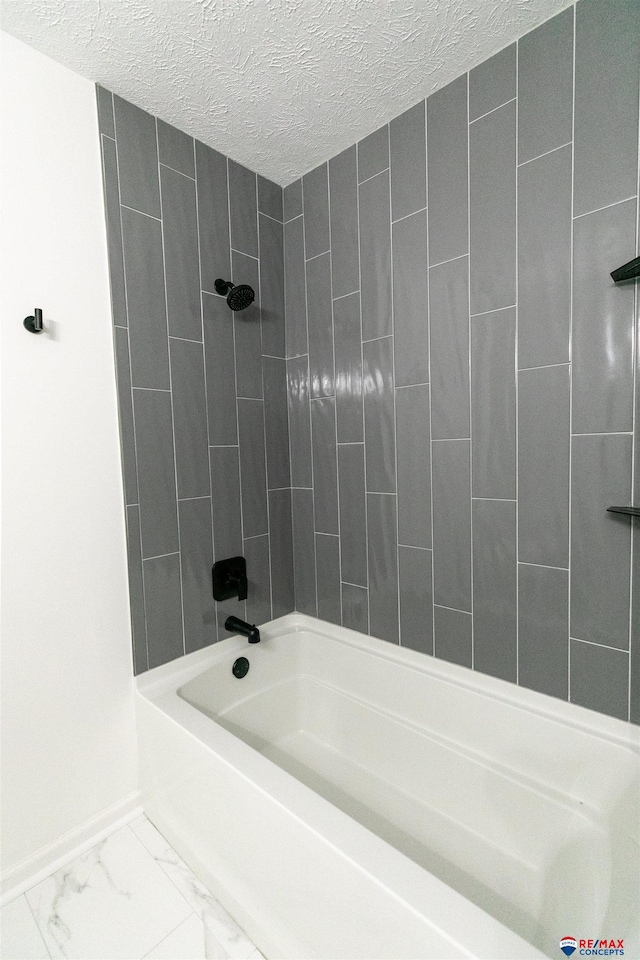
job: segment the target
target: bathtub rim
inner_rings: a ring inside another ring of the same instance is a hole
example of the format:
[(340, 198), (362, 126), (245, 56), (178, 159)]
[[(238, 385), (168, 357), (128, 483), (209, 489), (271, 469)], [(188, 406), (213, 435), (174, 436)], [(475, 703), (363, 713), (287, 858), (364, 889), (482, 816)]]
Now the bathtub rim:
[[(425, 674), (443, 682), (584, 732), (628, 750), (640, 757), (640, 726), (599, 712), (439, 658), (303, 614), (294, 612), (259, 626), (264, 642), (293, 633), (312, 632), (417, 672)], [(247, 653), (247, 638), (234, 635), (151, 669), (136, 677), (136, 691), (145, 698), (154, 701), (172, 691), (176, 693), (185, 684), (214, 665), (227, 659), (232, 654)]]

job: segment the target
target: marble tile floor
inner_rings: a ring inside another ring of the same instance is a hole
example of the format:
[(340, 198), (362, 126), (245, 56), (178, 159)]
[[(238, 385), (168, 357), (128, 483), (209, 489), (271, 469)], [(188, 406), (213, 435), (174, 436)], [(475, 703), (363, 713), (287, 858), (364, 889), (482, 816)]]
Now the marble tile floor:
[(48, 960), (52, 958), (87, 960), (263, 960), (262, 955), (227, 912), (193, 873), (145, 816), (141, 816), (119, 829), (87, 852), (5, 905), (0, 912), (0, 960)]

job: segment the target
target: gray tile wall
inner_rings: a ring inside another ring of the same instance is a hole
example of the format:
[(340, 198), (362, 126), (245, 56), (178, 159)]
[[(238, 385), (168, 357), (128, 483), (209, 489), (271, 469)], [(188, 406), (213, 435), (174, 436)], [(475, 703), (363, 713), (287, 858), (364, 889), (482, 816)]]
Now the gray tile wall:
[[(130, 592), (135, 672), (140, 672), (221, 639), (229, 612), (260, 624), (294, 609), (291, 484), (287, 406), (287, 364), (285, 351), (283, 189), (98, 86), (98, 101), (103, 163), (127, 525)], [(217, 605), (212, 598), (211, 567), (214, 560), (241, 554), (246, 557), (250, 592), (246, 603), (232, 600)], [(216, 277), (252, 284), (256, 292), (255, 306), (234, 315), (213, 287)], [(332, 612), (331, 598), (322, 604), (323, 616)]]
[(636, 0), (582, 0), (284, 190), (286, 329), (296, 600), (298, 609), (621, 718), (640, 721), (640, 523), (606, 513), (607, 505), (632, 502), (640, 502), (639, 340), (635, 287), (614, 287), (609, 272), (638, 253), (638, 130), (640, 7)]

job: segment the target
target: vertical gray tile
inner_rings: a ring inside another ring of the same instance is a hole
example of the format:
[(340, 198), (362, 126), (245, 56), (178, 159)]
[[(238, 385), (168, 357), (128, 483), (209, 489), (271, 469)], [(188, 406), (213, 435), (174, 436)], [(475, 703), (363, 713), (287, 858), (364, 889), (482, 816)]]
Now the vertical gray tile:
[(335, 364), (335, 386), (338, 442), (357, 442), (364, 440), (363, 408), (362, 346), (361, 341), (360, 297), (358, 292), (333, 301)]
[(113, 97), (120, 177), (121, 203), (154, 217), (160, 217), (160, 197), (158, 173), (158, 157), (155, 118), (139, 108), (117, 96)]
[(329, 234), (328, 180), (327, 163), (323, 163), (303, 177), (303, 200), (305, 243), (306, 258), (309, 259), (329, 250), (330, 245)]
[(169, 391), (143, 390), (134, 390), (134, 417), (136, 434), (142, 544), (142, 557), (146, 558), (169, 554), (178, 550), (176, 486), (172, 424), (171, 395)]
[(568, 362), (571, 312), (571, 146), (569, 145), (521, 166), (518, 171), (518, 363), (521, 368)]
[(605, 512), (609, 505), (629, 503), (631, 470), (631, 436), (609, 435), (573, 437), (572, 448), (571, 586), (571, 635), (577, 639), (591, 641), (626, 650), (629, 645), (630, 524), (627, 518)]
[(572, 352), (573, 374), (573, 433), (630, 431), (632, 427), (633, 405), (633, 358), (631, 346), (634, 326), (634, 285), (615, 285), (609, 276), (611, 270), (628, 260), (635, 246), (636, 199), (574, 220), (574, 315)]
[(469, 72), (469, 122), (473, 121), (510, 100), (516, 97), (516, 44), (512, 44)]
[(419, 549), (401, 545), (398, 549), (399, 557), (400, 625), (401, 645), (428, 654), (433, 654), (433, 613), (432, 590), (432, 556), (430, 550)]
[(431, 354), (432, 426), (434, 439), (447, 439), (469, 436), (470, 415), (469, 410), (469, 312), (468, 289), (468, 256), (429, 269), (429, 311), (431, 334)]
[(341, 297), (358, 289), (360, 285), (359, 272), (357, 170), (356, 147), (352, 146), (329, 161), (330, 207), (330, 228), (332, 259), (332, 275), (333, 297)]
[(308, 300), (308, 325), (310, 388), (312, 397), (326, 397), (334, 394), (334, 361), (330, 261), (330, 254), (326, 253), (307, 262), (306, 269)]
[(242, 531), (240, 489), (239, 458), (238, 447), (232, 446), (210, 447), (213, 537), (216, 561), (242, 554)]
[(389, 128), (386, 124), (358, 142), (358, 181), (361, 182), (370, 178), (385, 169), (389, 166)]
[(343, 626), (368, 635), (368, 593), (367, 589), (347, 583), (342, 583), (342, 622)]
[(396, 482), (395, 457), (394, 390), (393, 367), (393, 341), (391, 337), (379, 339), (363, 343), (364, 405), (366, 453), (366, 473), (367, 491), (372, 492), (395, 492)]
[(572, 139), (573, 78), (573, 23), (574, 11), (572, 6), (528, 34), (518, 42), (518, 161), (522, 163), (567, 143)]
[(570, 642), (570, 698), (571, 702), (623, 720), (628, 720), (629, 657), (628, 653), (578, 641), (573, 638)]
[(303, 211), (302, 204), (302, 179), (300, 178), (285, 187), (283, 192), (284, 208), (284, 218), (285, 222), (301, 215)]
[(162, 120), (157, 119), (158, 150), (160, 162), (190, 177), (195, 178), (194, 142), (192, 137)]
[(240, 252), (254, 257), (258, 257), (257, 212), (257, 198), (256, 173), (229, 158), (228, 163), (231, 247)]
[(516, 420), (515, 353), (516, 308), (511, 308), (474, 318), (471, 322), (471, 383), (473, 495), (479, 497), (510, 499), (516, 497)]
[(299, 217), (284, 225), (284, 260), (286, 348), (288, 358), (306, 354), (308, 350), (304, 248), (303, 233), (303, 218)]
[(542, 693), (566, 700), (568, 696), (568, 571), (523, 564), (519, 564), (518, 615), (519, 619), (518, 650), (519, 684)]
[(246, 538), (268, 533), (266, 472), (264, 438), (264, 416), (262, 400), (238, 399), (238, 419), (243, 535)]
[(264, 353), (271, 356), (286, 357), (285, 334), (283, 234), (283, 226), (274, 220), (261, 214), (259, 217), (261, 321), (262, 327), (262, 348)]
[(210, 496), (208, 441), (205, 386), (202, 344), (172, 339), (170, 345), (173, 415), (178, 498)]
[(295, 610), (314, 616), (317, 616), (316, 589), (316, 571), (313, 510), (313, 491), (308, 489), (293, 488), (292, 494), (293, 536), (293, 558), (295, 593)]
[(137, 504), (139, 499), (132, 398), (128, 340), (127, 329), (115, 328), (115, 345), (119, 419), (125, 498), (126, 504)]
[(359, 216), (363, 339), (371, 339), (390, 334), (392, 330), (390, 226), (389, 172), (384, 172), (359, 186)]
[(161, 166), (161, 188), (168, 319), (170, 335), (193, 340), (202, 340), (202, 332), (200, 300), (200, 279), (198, 261), (198, 242), (195, 182), (165, 166)]
[(311, 402), (314, 495), (315, 527), (317, 532), (338, 534), (338, 505), (337, 484), (335, 398), (327, 398)]
[(208, 419), (209, 423), (209, 441), (212, 445), (237, 444), (235, 361), (233, 325), (233, 316), (223, 297), (203, 293), (203, 319)]
[(268, 489), (290, 486), (288, 415), (287, 408), (287, 391), (286, 360), (264, 357), (263, 362), (265, 398), (265, 428)]
[(518, 414), (519, 422), (518, 439), (519, 560), (526, 562), (561, 567), (569, 567), (569, 468), (570, 432), (569, 366), (565, 365), (520, 372)]
[(433, 524), (434, 603), (457, 610), (471, 611), (471, 510), (470, 487), (470, 443), (467, 439), (433, 442), (432, 448)]
[(356, 585), (367, 586), (367, 531), (363, 444), (339, 444), (338, 450), (340, 525), (342, 572), (343, 580)]
[(515, 103), (511, 102), (470, 126), (470, 269), (471, 315), (515, 304), (516, 270), (515, 252), (516, 242), (516, 210)]
[(419, 385), (396, 390), (396, 415), (398, 478), (398, 533), (399, 543), (417, 547), (431, 547), (431, 475), (429, 393), (428, 385)]
[(290, 488), (281, 490), (270, 490), (268, 494), (269, 505), (270, 553), (270, 560), (273, 612), (273, 617), (277, 618), (290, 612), (295, 609), (294, 586), (291, 494)]
[(227, 168), (226, 158), (216, 151), (196, 140), (195, 145), (197, 177), (198, 211), (201, 267), (201, 283), (204, 290), (214, 293), (216, 279), (230, 280), (230, 249)]
[(115, 142), (103, 136), (102, 146), (105, 204), (111, 299), (113, 320), (116, 325), (127, 325), (127, 311), (126, 307), (122, 235), (116, 148)]
[(129, 593), (132, 633), (134, 674), (138, 675), (148, 669), (146, 629), (140, 532), (139, 507), (135, 505), (126, 507), (127, 523), (127, 552)]
[(179, 501), (180, 558), (185, 654), (206, 646), (217, 641), (217, 630), (215, 604), (212, 593), (211, 569), (213, 562), (211, 514), (211, 499), (204, 498)]
[(426, 151), (425, 102), (422, 100), (389, 123), (392, 219), (396, 220), (422, 209), (426, 206)]
[(248, 284), (254, 289), (255, 299), (249, 307), (240, 311), (231, 311), (225, 302), (225, 308), (233, 319), (235, 342), (237, 397), (261, 399), (263, 395), (262, 372), (262, 347), (260, 313), (260, 294), (258, 262), (250, 257), (232, 251), (232, 276), (234, 284)]
[(375, 494), (367, 494), (368, 558), (370, 629), (372, 635), (391, 642), (399, 643), (397, 554), (396, 497), (391, 495)]
[(471, 311), (472, 315), (511, 306), (516, 302), (516, 107), (513, 101), (469, 127), (470, 195), (469, 199)]
[(341, 594), (339, 537), (316, 533), (317, 577), (318, 581), (317, 586), (318, 618), (336, 624), (341, 625)]
[(308, 358), (304, 356), (287, 361), (287, 380), (291, 477), (291, 486), (312, 487), (311, 457), (311, 439)]
[(169, 388), (169, 367), (161, 222), (123, 208), (122, 216), (124, 259), (125, 264), (132, 374), (133, 386), (164, 388)]
[(98, 113), (99, 127), (100, 133), (114, 139), (115, 135), (113, 104), (113, 97), (111, 92), (98, 84), (96, 84), (96, 90)]
[(180, 568), (179, 553), (143, 560), (144, 593), (145, 591), (148, 647), (148, 664), (150, 669), (184, 655), (181, 602)]
[(473, 610), (474, 668), (505, 680), (515, 682), (517, 677), (517, 586), (516, 541), (516, 502), (474, 500), (473, 505)]
[(393, 224), (393, 300), (394, 322), (395, 378), (398, 386), (429, 381), (428, 281), (427, 258), (427, 221), (426, 212), (422, 211)]
[(258, 174), (258, 211), (267, 215), (281, 222), (283, 219), (283, 189), (277, 184)]
[(468, 132), (467, 109), (467, 76), (463, 75), (429, 97), (427, 101), (428, 155), (429, 251), (430, 264), (437, 264), (468, 253)]
[(434, 652), (436, 657), (467, 667), (472, 667), (472, 614), (434, 605)]
[(582, 0), (576, 7), (575, 93), (575, 160), (574, 215), (578, 215), (627, 198), (636, 192), (638, 145), (638, 74), (640, 63), (640, 8), (635, 0), (618, 0), (614, 4), (597, 0)]
[(269, 537), (265, 535), (251, 538), (244, 541), (244, 554), (247, 566), (248, 591), (246, 605), (246, 614), (248, 622), (255, 624), (262, 624), (272, 620), (271, 601), (271, 580), (269, 558)]

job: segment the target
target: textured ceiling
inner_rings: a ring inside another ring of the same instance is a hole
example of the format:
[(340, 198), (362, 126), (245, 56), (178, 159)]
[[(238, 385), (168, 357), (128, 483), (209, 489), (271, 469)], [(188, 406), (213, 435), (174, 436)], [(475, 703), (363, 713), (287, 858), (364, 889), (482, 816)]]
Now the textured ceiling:
[(567, 0), (1, 0), (2, 28), (59, 62), (173, 124), (283, 186), (357, 140), (567, 6)]

